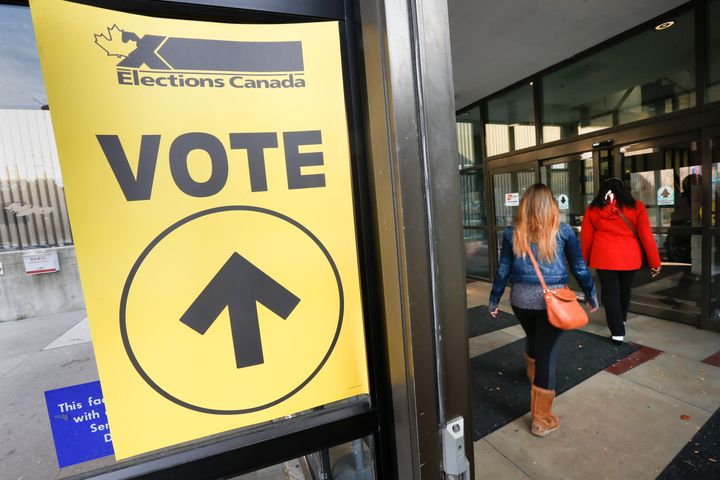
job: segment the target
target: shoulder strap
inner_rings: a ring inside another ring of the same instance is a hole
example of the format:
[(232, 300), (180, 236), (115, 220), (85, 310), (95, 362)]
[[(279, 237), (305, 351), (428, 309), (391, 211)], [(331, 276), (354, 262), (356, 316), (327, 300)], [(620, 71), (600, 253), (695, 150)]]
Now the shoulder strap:
[(633, 233), (636, 238), (638, 235), (636, 229), (629, 220), (621, 211), (618, 207), (618, 213), (622, 219), (630, 229)]
[(547, 292), (548, 290), (547, 286), (541, 273), (539, 267), (532, 251), (530, 247), (528, 245), (527, 252), (535, 270), (538, 277), (542, 286), (544, 292)]

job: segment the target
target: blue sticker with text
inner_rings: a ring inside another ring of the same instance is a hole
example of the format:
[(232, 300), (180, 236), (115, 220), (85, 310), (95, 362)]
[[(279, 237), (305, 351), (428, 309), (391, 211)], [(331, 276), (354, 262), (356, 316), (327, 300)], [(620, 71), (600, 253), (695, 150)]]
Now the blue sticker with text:
[(94, 459), (114, 454), (103, 397), (99, 381), (87, 383), (44, 392), (59, 465), (61, 468)]

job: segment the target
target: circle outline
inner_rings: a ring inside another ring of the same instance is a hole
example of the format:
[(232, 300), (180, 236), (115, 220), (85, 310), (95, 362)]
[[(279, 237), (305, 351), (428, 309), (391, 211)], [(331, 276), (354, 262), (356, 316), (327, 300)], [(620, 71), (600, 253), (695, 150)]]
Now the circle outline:
[[(149, 243), (137, 258), (126, 279), (121, 296), (119, 314), (121, 336), (126, 353), (134, 368), (147, 384), (162, 396), (176, 404), (189, 409), (204, 413), (223, 415), (231, 415), (251, 413), (266, 409), (283, 402), (297, 393), (303, 388), (320, 372), (332, 353), (338, 341), (342, 326), (344, 314), (344, 295), (341, 277), (334, 261), (328, 250), (317, 237), (305, 226), (288, 216), (270, 209), (246, 205), (229, 205), (203, 210), (190, 215), (176, 222), (164, 230)], [(333, 339), (327, 352), (317, 367), (303, 382), (288, 393), (277, 399), (262, 405), (250, 408), (229, 410), (208, 408), (192, 404), (174, 396), (158, 385), (143, 368), (132, 349), (128, 335), (126, 313), (128, 296), (134, 279), (144, 260), (157, 245), (166, 237), (183, 225), (204, 216), (227, 211), (247, 211), (270, 215), (286, 222), (297, 228), (309, 237), (318, 246), (325, 256), (333, 271), (338, 288), (339, 304), (339, 311), (337, 327)]]

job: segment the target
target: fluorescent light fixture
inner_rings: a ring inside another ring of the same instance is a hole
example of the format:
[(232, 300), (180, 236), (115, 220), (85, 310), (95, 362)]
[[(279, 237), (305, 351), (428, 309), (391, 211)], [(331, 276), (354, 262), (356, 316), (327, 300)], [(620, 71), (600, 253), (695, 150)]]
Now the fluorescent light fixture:
[(659, 149), (650, 147), (652, 148), (637, 149), (637, 150), (628, 149), (624, 151), (621, 148), (621, 151), (626, 157), (642, 155), (656, 153), (660, 150)]
[(660, 24), (655, 27), (655, 30), (660, 31), (667, 29), (673, 26), (676, 23), (673, 21), (667, 21)]

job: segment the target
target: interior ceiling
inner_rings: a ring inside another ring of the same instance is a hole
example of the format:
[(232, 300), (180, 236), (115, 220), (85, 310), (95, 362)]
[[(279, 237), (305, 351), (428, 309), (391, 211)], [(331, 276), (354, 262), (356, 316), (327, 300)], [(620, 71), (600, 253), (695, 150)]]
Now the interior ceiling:
[(686, 0), (505, 0), (448, 0), (456, 108), (460, 109), (474, 102), (587, 49), (610, 38), (687, 2)]

